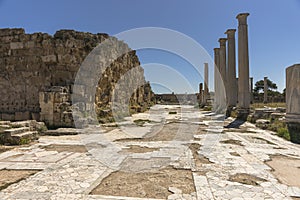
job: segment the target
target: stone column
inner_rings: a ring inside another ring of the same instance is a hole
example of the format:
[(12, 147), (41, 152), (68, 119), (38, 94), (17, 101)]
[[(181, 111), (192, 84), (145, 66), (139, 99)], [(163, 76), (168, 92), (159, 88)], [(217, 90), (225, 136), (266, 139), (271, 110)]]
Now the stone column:
[(200, 83), (199, 86), (199, 104), (200, 106), (203, 102), (203, 83)]
[(226, 76), (227, 72), (226, 67), (226, 43), (227, 39), (225, 38), (220, 38), (219, 41), (220, 45), (220, 49), (219, 53), (220, 59), (219, 57), (220, 61), (219, 60), (220, 64), (220, 71), (225, 88), (226, 90), (226, 82), (227, 84)]
[(250, 99), (249, 78), (249, 63), (248, 42), (248, 30), (247, 19), (248, 13), (244, 13), (237, 15), (238, 23), (239, 21), (238, 32), (238, 72), (239, 80), (238, 84), (239, 89), (238, 100), (239, 101), (238, 106), (238, 119), (245, 120), (246, 120), (249, 114), (250, 110)]
[(254, 99), (253, 94), (253, 77), (250, 77), (250, 103), (253, 103), (253, 97)]
[(290, 136), (292, 142), (300, 144), (300, 64), (296, 64), (292, 66), (291, 66), (286, 69), (286, 121), (287, 123)]
[[(219, 56), (220, 56), (219, 61), (220, 62), (219, 66), (221, 77), (222, 84), (224, 85), (224, 89), (221, 89), (220, 92), (221, 97), (220, 98), (220, 103), (225, 106), (225, 109), (227, 109), (227, 89), (226, 70), (226, 43), (227, 39), (225, 38), (220, 38), (219, 41), (220, 45), (220, 49)], [(224, 111), (219, 111), (222, 112)]]
[(267, 81), (268, 77), (264, 77), (264, 98), (263, 103), (268, 103), (268, 86)]
[(214, 110), (217, 111), (220, 105), (220, 95), (221, 83), (220, 85), (221, 79), (219, 67), (219, 54), (220, 48), (214, 48), (214, 94)]
[(209, 95), (208, 80), (209, 82), (208, 75), (208, 63), (204, 63), (204, 102), (205, 106), (207, 103), (208, 98), (209, 100)]
[(227, 81), (226, 79), (227, 85), (227, 96), (228, 104), (229, 108), (235, 107), (237, 103), (237, 95), (236, 90), (237, 92), (236, 75), (236, 59), (235, 40), (235, 35), (236, 29), (229, 29), (224, 33), (227, 34), (228, 45), (227, 48)]
[(238, 100), (239, 98), (238, 97), (239, 93), (238, 90), (239, 92), (239, 87), (238, 82), (239, 84), (238, 78), (237, 76), (236, 81), (237, 89), (236, 93), (237, 97), (237, 103), (238, 105)]

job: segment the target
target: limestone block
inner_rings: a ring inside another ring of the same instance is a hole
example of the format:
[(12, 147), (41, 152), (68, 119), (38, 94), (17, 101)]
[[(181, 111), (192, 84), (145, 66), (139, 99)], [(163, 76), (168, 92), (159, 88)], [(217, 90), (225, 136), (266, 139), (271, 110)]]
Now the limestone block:
[(17, 121), (21, 121), (31, 119), (31, 115), (29, 111), (24, 111), (26, 112), (15, 112), (15, 120)]
[(1, 118), (2, 116), (2, 120), (10, 121), (14, 121), (15, 119), (15, 115), (10, 113), (2, 113)]
[(4, 36), (0, 37), (0, 41), (3, 41), (5, 43), (12, 42), (14, 38), (14, 36), (10, 35), (8, 36)]
[(28, 48), (34, 48), (35, 46), (35, 42), (33, 41), (29, 41), (25, 43), (25, 47)]
[(22, 28), (16, 28), (12, 29), (6, 28), (4, 29), (0, 29), (0, 37), (4, 36), (19, 35), (26, 33), (24, 32), (26, 31)]
[(285, 113), (271, 113), (270, 118), (271, 116), (271, 120), (274, 120), (279, 119), (285, 117)]
[(10, 44), (10, 49), (14, 50), (15, 49), (20, 49), (24, 48), (24, 46), (23, 42), (13, 42), (11, 43)]
[(40, 121), (40, 113), (39, 112), (37, 113), (31, 113), (31, 117), (33, 120)]
[(46, 63), (53, 63), (57, 62), (57, 58), (56, 55), (49, 55), (45, 56), (42, 56), (42, 61)]

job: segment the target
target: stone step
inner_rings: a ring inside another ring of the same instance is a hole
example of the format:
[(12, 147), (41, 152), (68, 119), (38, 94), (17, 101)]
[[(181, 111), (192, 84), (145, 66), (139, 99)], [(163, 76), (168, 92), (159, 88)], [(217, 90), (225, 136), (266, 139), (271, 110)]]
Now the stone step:
[(27, 134), (32, 133), (36, 133), (36, 134), (39, 132), (35, 131), (25, 131), (27, 132), (15, 133), (11, 134), (12, 138), (14, 136), (24, 136), (22, 134), (26, 135)]
[(37, 137), (38, 133), (37, 131), (29, 131), (27, 132), (20, 133), (16, 134), (10, 136), (12, 137), (19, 138), (29, 138), (27, 137), (33, 138), (33, 139)]
[(4, 130), (4, 133), (8, 135), (12, 135), (16, 134), (30, 131), (30, 128), (28, 127), (19, 127), (21, 128), (16, 128), (8, 129)]
[(0, 128), (4, 129), (8, 129), (12, 127), (9, 125), (3, 125), (5, 124), (1, 125), (0, 123)]
[(10, 125), (12, 123), (9, 121), (0, 121), (0, 125)]
[(31, 122), (29, 121), (19, 121), (17, 122), (12, 122), (11, 124), (14, 128), (14, 126), (23, 127), (29, 127)]
[(30, 142), (38, 138), (38, 132), (36, 131), (27, 131), (29, 132), (25, 132), (11, 135), (11, 137), (9, 143), (12, 144), (20, 145), (21, 144), (25, 144)]

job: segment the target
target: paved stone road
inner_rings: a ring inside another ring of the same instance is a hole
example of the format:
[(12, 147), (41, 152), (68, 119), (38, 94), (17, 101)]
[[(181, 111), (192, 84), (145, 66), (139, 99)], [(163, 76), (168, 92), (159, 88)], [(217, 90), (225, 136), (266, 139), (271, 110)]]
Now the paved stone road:
[[(223, 126), (233, 121), (232, 119), (222, 120), (222, 116), (215, 116), (210, 113), (198, 111), (191, 107), (185, 106), (180, 109), (176, 106), (155, 106), (150, 112), (136, 115), (124, 122), (120, 123), (118, 127), (108, 126), (104, 130), (97, 127), (91, 127), (85, 130), (85, 134), (69, 136), (43, 136), (39, 139), (39, 143), (26, 147), (17, 148), (0, 154), (0, 169), (36, 169), (40, 171), (24, 180), (11, 185), (0, 192), (0, 199), (141, 199), (143, 198), (105, 196), (101, 195), (90, 195), (91, 191), (100, 184), (102, 180), (114, 171), (122, 170), (132, 172), (152, 170), (156, 168), (162, 168), (166, 166), (191, 170), (196, 193), (184, 194), (179, 190), (168, 188), (174, 193), (167, 198), (170, 199), (288, 199), (300, 197), (300, 187), (288, 186), (273, 175), (272, 170), (264, 161), (270, 160), (272, 155), (281, 155), (295, 159), (300, 159), (300, 146), (286, 141), (274, 135), (270, 132), (259, 129), (248, 123), (244, 123), (238, 128), (223, 128)], [(167, 134), (169, 129), (177, 136), (171, 139), (155, 139), (137, 140), (133, 138), (146, 136), (158, 130)], [(60, 151), (43, 148), (51, 144), (70, 145), (85, 145), (87, 152), (69, 149)], [(136, 145), (149, 148), (155, 148), (159, 150), (150, 152), (125, 154), (120, 152), (129, 145)], [(196, 156), (201, 156), (207, 160), (197, 165), (195, 154), (186, 146), (191, 143), (199, 145)], [(237, 175), (249, 175), (248, 181), (254, 177), (253, 184), (242, 183), (229, 179)], [(151, 121), (141, 126), (134, 126), (134, 119), (150, 119)], [(169, 110), (178, 110), (178, 114), (170, 114)], [(158, 122), (163, 122), (164, 126), (160, 126)], [(176, 124), (178, 129), (173, 129)], [(295, 174), (296, 179), (300, 174)]]

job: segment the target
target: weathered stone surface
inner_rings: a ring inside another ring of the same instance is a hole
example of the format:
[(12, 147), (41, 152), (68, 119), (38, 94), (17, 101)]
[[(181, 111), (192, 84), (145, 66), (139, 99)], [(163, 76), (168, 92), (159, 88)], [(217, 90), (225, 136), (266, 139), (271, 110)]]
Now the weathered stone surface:
[(296, 65), (291, 66), (286, 69), (286, 103), (287, 107), (286, 112), (286, 122), (287, 122), (291, 138), (291, 141), (296, 143), (300, 143), (300, 64), (296, 64)]
[(220, 67), (220, 48), (214, 48), (214, 64), (215, 62), (214, 71), (214, 91), (215, 89), (214, 100), (215, 101), (214, 110), (217, 112), (223, 112), (221, 111), (220, 111), (222, 103), (222, 95), (224, 92), (222, 91), (224, 84), (222, 80), (221, 72)]
[(227, 34), (227, 39), (228, 43), (227, 50), (227, 80), (228, 92), (227, 90), (228, 97), (227, 95), (228, 102), (228, 106), (231, 107), (235, 107), (237, 103), (237, 93), (236, 70), (236, 60), (235, 41), (235, 34), (236, 30), (234, 29), (229, 29), (224, 33)]
[[(220, 45), (219, 56), (219, 67), (222, 80), (222, 82), (224, 85), (225, 91), (222, 91), (221, 89), (221, 98), (220, 101), (225, 102), (226, 102), (227, 105), (227, 97), (228, 99), (227, 92), (227, 80), (226, 73), (227, 75), (226, 58), (226, 44), (227, 38), (220, 38), (219, 41)], [(225, 92), (225, 94), (222, 93), (223, 92)]]
[[(95, 109), (99, 112), (104, 109), (109, 109), (111, 104), (113, 91), (121, 78), (124, 74), (133, 69), (137, 69), (126, 86), (130, 87), (134, 85), (135, 81), (146, 83), (138, 89), (137, 87), (135, 92), (132, 96), (130, 102), (141, 110), (145, 110), (148, 107), (153, 96), (150, 85), (145, 82), (144, 73), (137, 56), (126, 44), (104, 33), (93, 34), (68, 30), (62, 30), (58, 31), (52, 36), (45, 33), (41, 33), (25, 34), (24, 29), (0, 29), (0, 116), (2, 120), (22, 120), (34, 118), (38, 120), (39, 116), (49, 124), (60, 126), (63, 124), (69, 126), (72, 122), (70, 115), (70, 95), (73, 91), (73, 86), (77, 72), (85, 59), (97, 45), (109, 40), (111, 46), (105, 50), (104, 57), (95, 58), (93, 62), (100, 66), (105, 66), (106, 70), (100, 73), (88, 71), (86, 74), (84, 86), (82, 89), (82, 97), (95, 100), (84, 107), (88, 108)], [(53, 86), (66, 88), (69, 92), (61, 96), (61, 92), (49, 91), (50, 87), (53, 91)], [(96, 93), (95, 97), (85, 97), (85, 95), (96, 88)], [(94, 87), (87, 82), (92, 80), (97, 77), (97, 85)], [(120, 56), (116, 55), (116, 51), (126, 52)], [(91, 108), (95, 104), (97, 108)]]
[(4, 121), (5, 127), (1, 126), (3, 130), (0, 131), (0, 144), (5, 144), (16, 145), (25, 144), (37, 139), (38, 139), (39, 134), (47, 130), (46, 125), (42, 122), (38, 122), (34, 120), (27, 120), (29, 121), (12, 122), (8, 121)]
[(208, 63), (204, 63), (204, 94), (203, 92), (204, 96), (203, 98), (204, 102), (204, 105), (206, 105), (208, 100), (209, 100), (210, 96), (209, 98), (209, 74)]
[(238, 97), (238, 118), (243, 120), (247, 119), (247, 117), (249, 113), (250, 104), (250, 100), (249, 71), (249, 63), (248, 42), (248, 31), (247, 18), (249, 14), (250, 13), (242, 13), (238, 15), (237, 14), (238, 23), (239, 21), (238, 32), (238, 85), (238, 92), (239, 90)]

